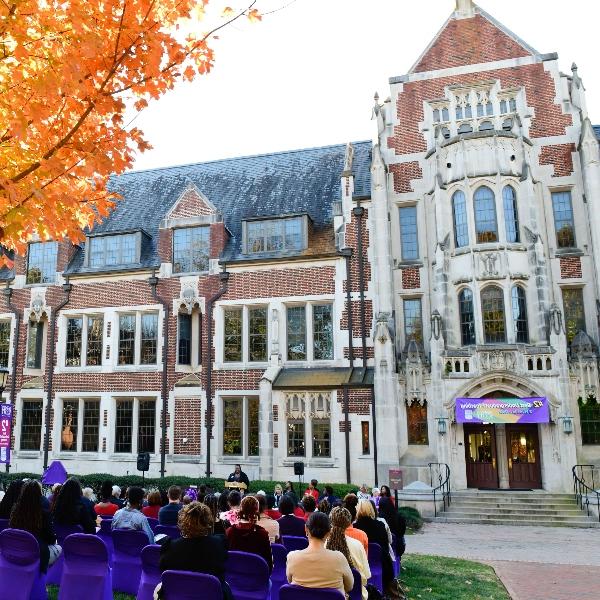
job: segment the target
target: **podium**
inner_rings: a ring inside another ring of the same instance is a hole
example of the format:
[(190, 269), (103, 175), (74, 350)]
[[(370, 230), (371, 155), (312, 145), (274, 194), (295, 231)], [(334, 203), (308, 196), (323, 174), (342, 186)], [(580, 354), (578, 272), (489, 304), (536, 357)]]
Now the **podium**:
[(245, 492), (248, 486), (245, 483), (241, 482), (233, 482), (225, 481), (224, 483), (224, 487), (230, 489), (235, 489), (240, 491)]

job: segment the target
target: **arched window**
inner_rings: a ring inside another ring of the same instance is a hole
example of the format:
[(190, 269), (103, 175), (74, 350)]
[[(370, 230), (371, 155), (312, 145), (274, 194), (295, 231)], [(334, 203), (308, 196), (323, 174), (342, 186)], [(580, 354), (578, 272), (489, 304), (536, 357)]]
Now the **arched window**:
[(507, 185), (503, 190), (503, 200), (507, 242), (518, 243), (520, 240), (518, 215), (516, 193), (513, 187)]
[(485, 343), (506, 343), (505, 313), (503, 294), (502, 289), (494, 286), (488, 286), (481, 293), (481, 304), (484, 339)]
[(459, 293), (459, 309), (460, 317), (461, 339), (463, 346), (474, 345), (475, 341), (474, 313), (473, 302), (473, 295), (471, 289), (465, 288)]
[(523, 288), (519, 286), (514, 286), (511, 291), (512, 314), (515, 331), (516, 343), (529, 343), (526, 301), (525, 292)]
[(475, 191), (474, 200), (474, 209), (475, 219), (476, 239), (477, 243), (497, 242), (498, 238), (495, 199), (494, 194), (490, 188), (483, 186)]
[(463, 191), (459, 190), (453, 194), (452, 202), (454, 226), (455, 244), (456, 247), (461, 247), (469, 245), (468, 223), (467, 221), (466, 200), (465, 195)]

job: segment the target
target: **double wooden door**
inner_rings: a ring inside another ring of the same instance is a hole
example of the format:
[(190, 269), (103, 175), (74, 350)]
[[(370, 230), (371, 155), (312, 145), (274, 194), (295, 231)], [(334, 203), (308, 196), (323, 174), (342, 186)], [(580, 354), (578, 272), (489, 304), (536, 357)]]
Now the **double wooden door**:
[(506, 425), (506, 432), (509, 478), (510, 489), (538, 489), (542, 487), (541, 470), (538, 429), (537, 424), (527, 424)]
[(495, 429), (494, 425), (468, 425), (464, 425), (467, 482), (468, 487), (490, 489), (498, 489), (498, 477), (496, 447), (495, 433)]

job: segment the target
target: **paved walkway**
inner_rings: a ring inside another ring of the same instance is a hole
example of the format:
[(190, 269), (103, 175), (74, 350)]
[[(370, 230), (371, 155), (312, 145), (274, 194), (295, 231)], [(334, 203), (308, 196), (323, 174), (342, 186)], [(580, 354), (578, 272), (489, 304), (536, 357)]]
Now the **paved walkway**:
[(407, 538), (407, 553), (430, 554), (469, 559), (491, 564), (494, 568), (514, 600), (598, 600), (600, 596), (600, 569), (590, 569), (589, 566), (600, 567), (600, 529), (590, 529), (506, 526), (441, 523), (426, 523), (422, 533)]

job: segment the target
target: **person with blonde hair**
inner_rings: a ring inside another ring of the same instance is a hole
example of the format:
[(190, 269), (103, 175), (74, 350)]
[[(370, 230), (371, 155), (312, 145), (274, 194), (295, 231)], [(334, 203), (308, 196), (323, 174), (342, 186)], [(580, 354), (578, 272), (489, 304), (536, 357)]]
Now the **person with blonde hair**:
[(360, 541), (346, 535), (346, 530), (351, 524), (351, 516), (349, 511), (342, 507), (335, 507), (330, 511), (331, 531), (326, 546), (329, 550), (336, 550), (342, 553), (348, 562), (349, 566), (357, 570), (361, 576), (362, 590), (362, 596), (363, 600), (367, 600), (368, 596), (368, 592), (366, 587), (368, 579), (371, 577), (371, 573), (366, 552)]
[(395, 580), (394, 576), (392, 559), (390, 553), (390, 547), (385, 525), (376, 518), (375, 510), (372, 504), (369, 500), (360, 500), (357, 506), (356, 515), (355, 528), (362, 530), (367, 536), (369, 543), (376, 543), (381, 547), (382, 565), (382, 570), (384, 589), (384, 595), (392, 599), (399, 598), (398, 584)]
[(255, 496), (247, 496), (242, 499), (237, 523), (233, 524), (226, 532), (226, 536), (229, 544), (229, 549), (239, 551), (255, 554), (262, 557), (266, 562), (269, 568), (269, 574), (273, 569), (273, 560), (270, 541), (269, 534), (262, 526), (258, 525), (259, 515), (259, 502)]
[(168, 570), (176, 570), (189, 571), (213, 575), (220, 580), (223, 591), (223, 595), (226, 600), (232, 600), (231, 591), (225, 581), (225, 568), (227, 557), (227, 545), (223, 536), (212, 534), (213, 528), (213, 513), (209, 507), (202, 503), (194, 501), (180, 509), (178, 516), (178, 525), (181, 532), (181, 538), (176, 540), (167, 539), (161, 548), (160, 567), (161, 572)]

